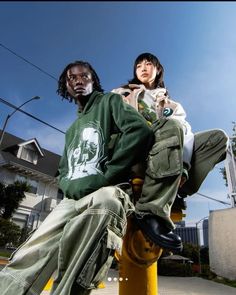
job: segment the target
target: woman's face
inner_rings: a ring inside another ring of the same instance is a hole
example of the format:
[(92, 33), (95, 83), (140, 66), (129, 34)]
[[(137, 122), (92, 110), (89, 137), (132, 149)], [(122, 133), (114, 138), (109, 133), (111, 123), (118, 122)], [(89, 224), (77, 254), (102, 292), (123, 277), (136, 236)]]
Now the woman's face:
[(150, 89), (154, 88), (154, 83), (157, 73), (157, 68), (152, 62), (145, 60), (144, 60), (136, 65), (136, 75), (138, 79), (141, 83), (145, 85), (145, 87)]

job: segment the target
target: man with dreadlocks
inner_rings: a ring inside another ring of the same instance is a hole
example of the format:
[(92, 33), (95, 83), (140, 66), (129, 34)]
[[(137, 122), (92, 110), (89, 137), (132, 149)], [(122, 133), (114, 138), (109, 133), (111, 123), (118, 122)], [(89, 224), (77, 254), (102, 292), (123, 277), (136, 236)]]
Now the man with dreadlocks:
[[(58, 94), (70, 101), (74, 101), (78, 106), (78, 117), (66, 132), (64, 152), (59, 165), (59, 187), (63, 190), (65, 197), (57, 207), (52, 211), (39, 228), (18, 250), (11, 258), (10, 263), (0, 273), (0, 295), (14, 295), (39, 294), (52, 274), (56, 269), (56, 275), (51, 294), (58, 295), (80, 295), (88, 294), (104, 279), (111, 264), (115, 250), (121, 251), (122, 238), (126, 230), (127, 216), (133, 212), (134, 208), (127, 195), (121, 188), (120, 183), (126, 182), (130, 167), (139, 161), (141, 156), (145, 158), (153, 142), (153, 133), (143, 117), (130, 106), (123, 102), (121, 95), (110, 93), (104, 94), (98, 77), (95, 71), (88, 62), (77, 61), (68, 65), (61, 74), (59, 81)], [(114, 147), (110, 149), (109, 142), (116, 133), (119, 138)]]

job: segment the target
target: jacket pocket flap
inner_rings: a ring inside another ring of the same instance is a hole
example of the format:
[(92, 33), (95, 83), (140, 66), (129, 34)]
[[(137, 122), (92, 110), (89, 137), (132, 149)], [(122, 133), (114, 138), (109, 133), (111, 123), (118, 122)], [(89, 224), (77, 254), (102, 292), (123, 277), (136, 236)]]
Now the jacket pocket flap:
[(168, 138), (160, 142), (155, 143), (152, 148), (150, 152), (149, 153), (150, 155), (154, 155), (158, 153), (159, 152), (164, 149), (173, 147), (180, 146), (179, 140), (177, 136), (173, 136)]

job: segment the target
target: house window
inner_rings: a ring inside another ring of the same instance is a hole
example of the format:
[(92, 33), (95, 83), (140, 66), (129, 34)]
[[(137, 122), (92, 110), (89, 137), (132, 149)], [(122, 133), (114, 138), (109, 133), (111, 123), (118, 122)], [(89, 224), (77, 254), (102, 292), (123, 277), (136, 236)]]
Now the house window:
[(31, 214), (29, 216), (28, 221), (28, 225), (27, 223), (28, 228), (33, 228), (34, 222), (35, 222), (36, 216), (35, 214), (31, 212)]
[(28, 145), (26, 146), (22, 146), (20, 156), (20, 158), (24, 160), (32, 163), (36, 165), (37, 163), (38, 158), (38, 154), (36, 150), (34, 150), (32, 146)]
[(34, 180), (29, 180), (28, 178), (27, 182), (28, 181), (30, 187), (29, 190), (30, 193), (35, 194), (37, 193), (38, 183), (38, 182)]
[(34, 194), (36, 194), (37, 193), (38, 183), (37, 181), (30, 179), (24, 176), (18, 175), (17, 175), (15, 179), (15, 181), (27, 182), (27, 183), (29, 186), (29, 191), (27, 192)]
[(58, 189), (57, 195), (57, 199), (62, 200), (64, 196), (64, 194), (62, 190), (60, 189)]

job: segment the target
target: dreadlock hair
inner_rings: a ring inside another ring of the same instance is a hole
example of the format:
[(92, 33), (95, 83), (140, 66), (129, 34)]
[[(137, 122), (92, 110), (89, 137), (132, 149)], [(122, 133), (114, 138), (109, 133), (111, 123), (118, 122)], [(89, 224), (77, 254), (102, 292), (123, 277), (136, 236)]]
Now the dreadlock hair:
[(72, 63), (68, 64), (65, 68), (60, 76), (58, 81), (58, 85), (57, 94), (58, 94), (64, 98), (69, 100), (69, 102), (72, 102), (74, 100), (69, 94), (67, 90), (67, 85), (66, 87), (67, 79), (67, 71), (71, 68), (75, 66), (82, 66), (87, 68), (90, 72), (92, 76), (93, 83), (93, 89), (103, 93), (104, 91), (101, 86), (99, 77), (98, 76), (96, 72), (91, 65), (87, 62), (81, 60), (77, 60)]
[(154, 86), (155, 88), (162, 87), (160, 88), (165, 88), (165, 85), (163, 80), (164, 70), (164, 69), (159, 60), (156, 56), (150, 53), (141, 53), (136, 59), (134, 63), (133, 72), (133, 78), (127, 82), (129, 82), (129, 84), (142, 84), (142, 82), (137, 78), (136, 71), (137, 65), (144, 60), (148, 60), (147, 61), (152, 63), (157, 69), (159, 73), (156, 76), (154, 82)]

